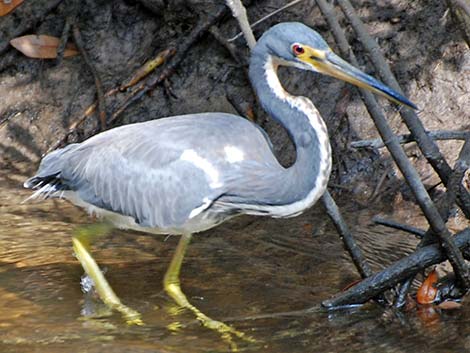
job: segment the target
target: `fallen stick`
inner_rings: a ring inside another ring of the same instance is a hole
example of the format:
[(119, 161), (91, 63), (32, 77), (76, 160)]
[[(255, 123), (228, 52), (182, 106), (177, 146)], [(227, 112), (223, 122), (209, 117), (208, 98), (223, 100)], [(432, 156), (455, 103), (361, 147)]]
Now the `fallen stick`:
[(408, 225), (396, 222), (396, 221), (386, 219), (379, 217), (375, 216), (377, 217), (373, 217), (372, 221), (377, 224), (406, 232), (410, 233), (414, 235), (419, 238), (423, 238), (426, 232), (424, 230)]
[[(446, 227), (446, 225), (437, 208), (431, 199), (420, 178), (398, 141), (396, 136), (387, 121), (381, 108), (372, 93), (364, 89), (360, 89), (366, 106), (380, 135), (385, 142), (388, 149), (414, 195), (434, 234), (438, 237), (441, 244), (444, 249), (458, 279), (461, 285), (465, 289), (470, 288), (470, 272), (458, 248), (455, 244), (452, 235)], [(331, 5), (324, 0), (317, 0), (317, 4), (324, 15), (331, 29), (342, 54), (354, 65), (358, 67), (358, 63), (348, 43), (344, 32), (341, 28)], [(354, 10), (348, 1), (348, 7), (345, 11), (346, 17), (353, 19), (355, 24), (361, 28), (364, 26), (357, 16), (352, 16)], [(409, 111), (416, 119), (412, 121), (417, 124), (425, 132), (421, 122), (410, 109), (401, 109), (404, 111)], [(446, 164), (450, 172), (440, 177), (444, 182), (448, 182), (453, 170)], [(347, 2), (344, 0), (340, 0), (339, 5)], [(396, 82), (391, 87), (397, 87), (399, 92)], [(444, 181), (443, 176), (448, 178)], [(433, 146), (437, 148), (432, 140)], [(446, 163), (442, 158), (442, 163)]]
[[(73, 120), (64, 136), (53, 144), (49, 148), (45, 154), (46, 154), (56, 149), (61, 146), (67, 142), (69, 136), (76, 132), (81, 125), (96, 111), (97, 105), (97, 101), (88, 106), (85, 110), (81, 115)], [(105, 98), (116, 94), (128, 88), (133, 84), (137, 83), (139, 78), (143, 78), (142, 73), (148, 74), (149, 72), (144, 70), (149, 68), (148, 62), (142, 67), (140, 67), (126, 83), (117, 88), (114, 88), (105, 93)], [(153, 69), (162, 64), (170, 57), (175, 53), (174, 49), (167, 49), (158, 53), (154, 59), (150, 60)]]
[[(426, 131), (427, 135), (434, 140), (464, 140), (470, 135), (470, 131), (450, 131), (446, 130), (440, 131)], [(380, 148), (385, 147), (384, 142), (379, 138), (374, 139), (355, 141), (351, 142), (350, 146), (354, 148)], [(398, 135), (398, 140), (400, 144), (404, 144), (412, 142), (416, 142), (412, 134)]]
[(356, 267), (362, 278), (370, 277), (373, 273), (366, 259), (362, 253), (340, 212), (334, 200), (327, 190), (322, 197), (322, 201), (328, 215), (334, 224), (346, 249), (350, 255)]
[[(446, 255), (438, 244), (432, 244), (418, 250), (406, 257), (396, 262), (382, 271), (375, 274), (365, 279), (346, 291), (338, 294), (332, 298), (322, 302), (322, 306), (328, 308), (332, 308), (350, 305), (362, 304), (375, 297), (386, 290), (390, 289), (400, 282), (432, 265), (439, 263), (446, 260)], [(470, 247), (470, 228), (467, 228), (460, 232), (453, 238), (459, 249), (464, 250)]]
[(199, 23), (186, 38), (184, 42), (179, 46), (177, 48), (177, 52), (172, 60), (160, 75), (150, 78), (146, 83), (142, 85), (119, 107), (116, 110), (111, 116), (108, 123), (111, 124), (131, 105), (142, 98), (146, 94), (152, 90), (158, 85), (161, 84), (171, 76), (182, 61), (186, 58), (187, 52), (198, 40), (204, 34), (208, 31), (211, 26), (221, 19), (224, 15), (228, 13), (228, 8), (225, 6), (221, 6), (213, 15), (199, 22)]
[(101, 131), (106, 130), (107, 122), (106, 112), (105, 97), (102, 82), (100, 76), (97, 71), (88, 54), (84, 47), (84, 45), (78, 25), (75, 23), (72, 27), (72, 31), (74, 40), (77, 47), (88, 68), (92, 74), (94, 79), (96, 89), (97, 97), (97, 104), (99, 112), (99, 120)]

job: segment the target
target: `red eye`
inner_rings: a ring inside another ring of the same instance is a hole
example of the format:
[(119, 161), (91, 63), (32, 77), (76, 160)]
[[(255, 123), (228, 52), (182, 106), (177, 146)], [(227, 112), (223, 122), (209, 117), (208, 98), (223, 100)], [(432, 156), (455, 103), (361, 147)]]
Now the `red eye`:
[(299, 55), (304, 53), (305, 51), (303, 47), (297, 44), (294, 44), (292, 48), (295, 55)]

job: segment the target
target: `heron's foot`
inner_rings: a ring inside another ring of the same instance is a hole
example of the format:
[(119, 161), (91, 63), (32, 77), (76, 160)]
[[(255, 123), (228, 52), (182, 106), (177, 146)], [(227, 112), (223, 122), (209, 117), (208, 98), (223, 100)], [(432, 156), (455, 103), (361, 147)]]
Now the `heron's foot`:
[(79, 260), (87, 275), (91, 280), (91, 284), (95, 289), (99, 297), (108, 307), (121, 313), (123, 317), (129, 325), (143, 325), (140, 313), (124, 305), (117, 296), (107, 281), (103, 273), (93, 258), (89, 250), (90, 239), (96, 235), (100, 235), (109, 230), (109, 226), (105, 224), (83, 228), (75, 232), (77, 233), (72, 239), (73, 246), (76, 257)]
[[(188, 309), (193, 312), (197, 319), (201, 322), (203, 326), (220, 334), (222, 338), (230, 347), (232, 351), (238, 351), (238, 348), (233, 338), (238, 338), (250, 343), (256, 343), (255, 339), (222, 322), (210, 318), (189, 302), (186, 296), (183, 292), (180, 285), (179, 276), (180, 271), (184, 255), (191, 238), (191, 234), (183, 234), (181, 237), (163, 281), (165, 291), (176, 303), (181, 308)], [(180, 330), (181, 324), (179, 323), (174, 323), (169, 325), (169, 329), (176, 330)], [(173, 314), (178, 314), (181, 309), (177, 309)]]
[(137, 311), (121, 303), (121, 304), (112, 307), (117, 311), (120, 312), (122, 316), (128, 325), (134, 325), (141, 326), (145, 325), (141, 318), (141, 314)]
[(236, 329), (231, 326), (219, 321), (212, 319), (204, 314), (200, 312), (200, 313), (196, 315), (198, 320), (200, 321), (203, 326), (214, 331), (218, 332), (225, 340), (229, 339), (232, 340), (232, 336), (236, 337), (250, 343), (256, 343), (257, 340), (250, 336)]
[[(182, 309), (187, 309), (193, 312), (199, 322), (205, 327), (219, 334), (224, 342), (226, 342), (230, 348), (232, 352), (238, 352), (238, 347), (234, 339), (235, 337), (249, 343), (257, 343), (257, 341), (252, 337), (220, 321), (214, 320), (206, 315), (188, 301), (186, 297), (182, 291), (178, 281), (174, 279), (172, 282), (167, 281), (165, 284), (165, 289), (167, 292), (179, 306), (176, 310), (171, 311), (172, 315), (177, 315), (181, 313)], [(178, 321), (168, 326), (169, 329), (173, 331), (179, 331), (182, 326)]]

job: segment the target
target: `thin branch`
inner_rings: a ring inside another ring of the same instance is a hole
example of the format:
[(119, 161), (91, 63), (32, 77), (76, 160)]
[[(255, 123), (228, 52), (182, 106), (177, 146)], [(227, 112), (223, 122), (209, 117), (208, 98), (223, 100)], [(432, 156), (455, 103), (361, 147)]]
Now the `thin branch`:
[[(87, 107), (83, 113), (79, 116), (73, 119), (72, 118), (73, 122), (69, 126), (67, 131), (63, 137), (50, 146), (46, 154), (62, 146), (67, 142), (69, 137), (73, 134), (77, 132), (80, 127), (96, 110), (98, 102), (94, 102), (94, 103)], [(110, 90), (105, 93), (105, 97), (112, 96), (128, 88), (132, 85), (135, 80), (137, 73), (141, 72), (143, 67), (139, 67), (129, 80), (127, 80), (118, 88), (114, 88)], [(158, 53), (156, 57), (151, 61), (154, 63), (158, 61), (158, 65), (157, 66), (162, 64), (170, 57), (174, 55), (175, 51), (174, 49), (167, 49)], [(147, 63), (143, 65), (145, 67)]]
[(247, 65), (246, 60), (243, 59), (240, 54), (235, 45), (231, 43), (223, 37), (219, 30), (216, 26), (212, 26), (209, 30), (209, 31), (214, 38), (229, 52), (232, 57), (237, 63), (238, 64), (243, 65)]
[(57, 56), (55, 60), (56, 66), (60, 65), (63, 59), (64, 52), (68, 41), (71, 29), (76, 20), (78, 8), (78, 4), (70, 4), (71, 8), (69, 14), (66, 19), (62, 32), (60, 39), (59, 45), (57, 49)]
[[(441, 130), (436, 131), (426, 131), (427, 135), (434, 140), (464, 140), (470, 135), (470, 131), (461, 131)], [(378, 139), (374, 139), (355, 141), (351, 142), (350, 146), (354, 148), (381, 148), (386, 146), (381, 139), (377, 138)], [(398, 140), (400, 144), (404, 144), (416, 141), (412, 134), (398, 135)]]
[(388, 220), (380, 217), (375, 216), (377, 217), (373, 217), (372, 221), (377, 224), (389, 227), (395, 229), (410, 233), (418, 237), (419, 238), (423, 238), (426, 232), (426, 231), (423, 230), (412, 226), (400, 223), (397, 222), (392, 220)]
[[(330, 299), (324, 301), (322, 305), (327, 308), (333, 308), (347, 305), (362, 304), (375, 297), (380, 293), (395, 286), (398, 283), (428, 267), (446, 260), (446, 255), (442, 250), (439, 244), (434, 244), (421, 248), (410, 255), (396, 262), (382, 271), (367, 278), (357, 284), (346, 291), (339, 294)], [(461, 250), (470, 247), (470, 229), (468, 228), (456, 235), (455, 239), (455, 243)]]
[(395, 301), (393, 305), (396, 308), (401, 308), (405, 306), (406, 304), (406, 299), (409, 292), (411, 288), (415, 275), (413, 275), (408, 278), (400, 284), (400, 287), (396, 296)]
[(95, 68), (88, 55), (88, 54), (84, 48), (84, 45), (78, 25), (75, 23), (73, 26), (73, 35), (75, 43), (83, 58), (85, 62), (92, 74), (94, 78), (97, 95), (100, 125), (102, 132), (106, 129), (107, 124), (106, 109), (104, 93), (102, 83), (98, 73)]
[(256, 44), (256, 40), (250, 27), (245, 8), (241, 2), (241, 0), (226, 0), (227, 5), (231, 8), (232, 14), (237, 20), (245, 38), (249, 48), (253, 49)]
[(373, 273), (366, 259), (362, 253), (341, 214), (334, 200), (327, 190), (322, 197), (322, 201), (327, 213), (334, 224), (336, 229), (340, 236), (356, 267), (362, 278), (365, 278), (372, 275)]
[(221, 19), (227, 13), (228, 9), (226, 6), (221, 6), (214, 14), (200, 21), (196, 27), (191, 32), (177, 49), (176, 54), (168, 65), (160, 75), (156, 75), (152, 77), (144, 84), (139, 87), (111, 116), (109, 120), (110, 124), (116, 120), (129, 106), (138, 101), (146, 94), (156, 88), (156, 86), (161, 84), (172, 75), (180, 64), (187, 56), (187, 52), (209, 29), (213, 25)]
[[(258, 25), (273, 16), (282, 11), (299, 3), (302, 1), (306, 1), (304, 0), (295, 0), (274, 11), (265, 16), (251, 24), (251, 29), (253, 29)], [(239, 38), (239, 37), (243, 35), (243, 32), (239, 32), (238, 34), (231, 38), (226, 41), (231, 42), (232, 42)]]

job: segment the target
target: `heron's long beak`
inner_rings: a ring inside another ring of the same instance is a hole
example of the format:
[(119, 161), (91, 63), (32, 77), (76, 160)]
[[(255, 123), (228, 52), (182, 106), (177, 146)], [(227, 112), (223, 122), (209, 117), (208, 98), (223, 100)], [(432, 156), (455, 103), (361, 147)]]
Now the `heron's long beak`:
[(305, 53), (299, 56), (298, 58), (314, 67), (315, 71), (337, 78), (355, 85), (362, 88), (365, 88), (390, 100), (396, 103), (405, 105), (414, 109), (418, 109), (416, 105), (406, 98), (394, 90), (356, 68), (336, 55), (330, 50), (327, 51), (314, 49), (310, 47), (305, 47)]

